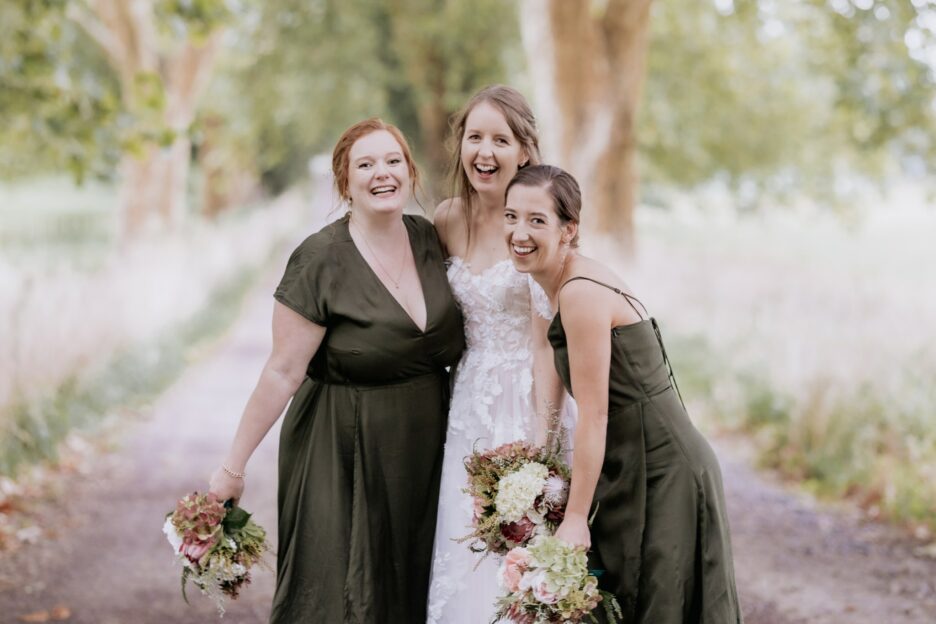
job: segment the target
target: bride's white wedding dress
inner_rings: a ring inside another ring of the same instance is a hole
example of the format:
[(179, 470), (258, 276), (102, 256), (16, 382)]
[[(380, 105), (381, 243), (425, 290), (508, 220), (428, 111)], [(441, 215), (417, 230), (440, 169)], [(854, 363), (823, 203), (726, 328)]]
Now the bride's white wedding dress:
[[(552, 316), (546, 295), (530, 277), (515, 270), (510, 260), (502, 261), (475, 275), (471, 272), (468, 263), (456, 256), (451, 258), (448, 274), (453, 293), (464, 313), (467, 348), (456, 369), (446, 438), (428, 605), (428, 622), (432, 624), (484, 624), (493, 618), (495, 601), (500, 594), (496, 575), (500, 558), (489, 556), (477, 566), (480, 556), (471, 552), (466, 544), (453, 541), (470, 533), (473, 507), (470, 497), (462, 491), (467, 482), (463, 459), (475, 449), (486, 449), (520, 439), (532, 440), (534, 432), (533, 362), (531, 334), (531, 312), (548, 319)], [(570, 397), (566, 397), (562, 423), (571, 428), (574, 423), (574, 406)]]

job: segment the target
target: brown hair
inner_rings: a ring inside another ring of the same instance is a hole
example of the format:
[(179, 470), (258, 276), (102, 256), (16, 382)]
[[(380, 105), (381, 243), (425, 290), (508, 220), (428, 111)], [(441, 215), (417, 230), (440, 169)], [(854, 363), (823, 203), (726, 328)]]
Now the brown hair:
[(474, 108), (484, 102), (490, 103), (503, 114), (509, 127), (527, 155), (528, 159), (524, 166), (540, 164), (541, 159), (535, 118), (528, 103), (522, 94), (514, 88), (504, 85), (490, 85), (475, 93), (452, 119), (450, 126), (450, 159), (448, 176), (451, 184), (452, 197), (460, 197), (466, 220), (470, 242), (471, 204), (471, 196), (475, 192), (461, 163), (461, 145), (466, 128), (467, 118)]
[(419, 176), (408, 144), (403, 134), (396, 126), (389, 124), (378, 118), (374, 117), (358, 122), (347, 129), (340, 137), (333, 151), (332, 160), (332, 169), (335, 185), (340, 197), (345, 200), (349, 200), (348, 187), (348, 174), (350, 162), (350, 151), (355, 142), (361, 138), (374, 132), (383, 130), (389, 132), (399, 144), (407, 164), (412, 186), (411, 191), (414, 195), (419, 181)]
[[(555, 211), (562, 223), (574, 222), (577, 226), (580, 222), (581, 204), (581, 193), (579, 185), (573, 176), (561, 168), (550, 165), (535, 165), (518, 171), (508, 184), (505, 193), (505, 197), (512, 187), (516, 185), (531, 187), (541, 187), (549, 193), (553, 200)], [(573, 247), (578, 247), (579, 237), (577, 232), (569, 244)]]

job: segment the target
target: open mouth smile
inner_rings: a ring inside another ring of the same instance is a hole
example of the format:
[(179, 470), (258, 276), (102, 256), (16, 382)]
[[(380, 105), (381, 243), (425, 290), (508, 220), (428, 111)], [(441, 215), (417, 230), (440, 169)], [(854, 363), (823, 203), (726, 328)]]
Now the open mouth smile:
[(493, 176), (499, 169), (497, 166), (489, 164), (475, 164), (474, 167), (475, 171), (483, 178), (488, 178)]
[(511, 246), (513, 251), (515, 255), (523, 257), (527, 256), (536, 251), (536, 247), (531, 245), (522, 245), (512, 244)]
[(397, 191), (397, 187), (392, 185), (383, 185), (375, 187), (371, 190), (371, 194), (379, 197), (384, 197), (392, 194)]

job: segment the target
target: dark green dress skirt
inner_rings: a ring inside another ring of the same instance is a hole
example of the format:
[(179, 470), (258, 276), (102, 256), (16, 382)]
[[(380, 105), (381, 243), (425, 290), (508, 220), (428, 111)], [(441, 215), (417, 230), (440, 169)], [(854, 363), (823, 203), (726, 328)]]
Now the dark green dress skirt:
[(448, 404), (447, 368), (456, 362), (464, 346), (463, 323), (448, 286), (441, 249), (432, 224), (419, 217), (404, 217), (427, 305), (427, 327), (421, 331), (373, 273), (350, 238), (347, 216), (305, 240), (292, 255), (275, 299), (328, 330), (308, 368), (308, 375), (290, 404), (280, 434), (279, 477), (279, 532), (276, 587), (271, 622), (281, 624), (305, 622), (346, 623), (424, 622)]
[[(606, 570), (599, 579), (599, 586), (615, 594), (623, 608), (626, 624), (735, 624), (742, 621), (736, 589), (728, 525), (719, 464), (709, 444), (691, 422), (673, 384), (671, 373), (655, 319), (611, 329), (612, 348), (609, 381), (609, 406), (605, 458), (595, 494), (597, 509), (591, 531), (590, 568)], [(556, 366), (566, 388), (572, 393), (566, 336), (558, 312), (549, 329)], [(628, 297), (618, 289), (596, 282)]]

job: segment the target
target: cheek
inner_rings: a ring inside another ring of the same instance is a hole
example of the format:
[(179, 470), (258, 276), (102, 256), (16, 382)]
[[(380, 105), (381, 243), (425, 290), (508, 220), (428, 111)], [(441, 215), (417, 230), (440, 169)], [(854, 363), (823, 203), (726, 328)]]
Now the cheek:
[(463, 161), (467, 161), (468, 159), (472, 157), (475, 150), (473, 145), (467, 141), (462, 141), (460, 148), (460, 156)]

